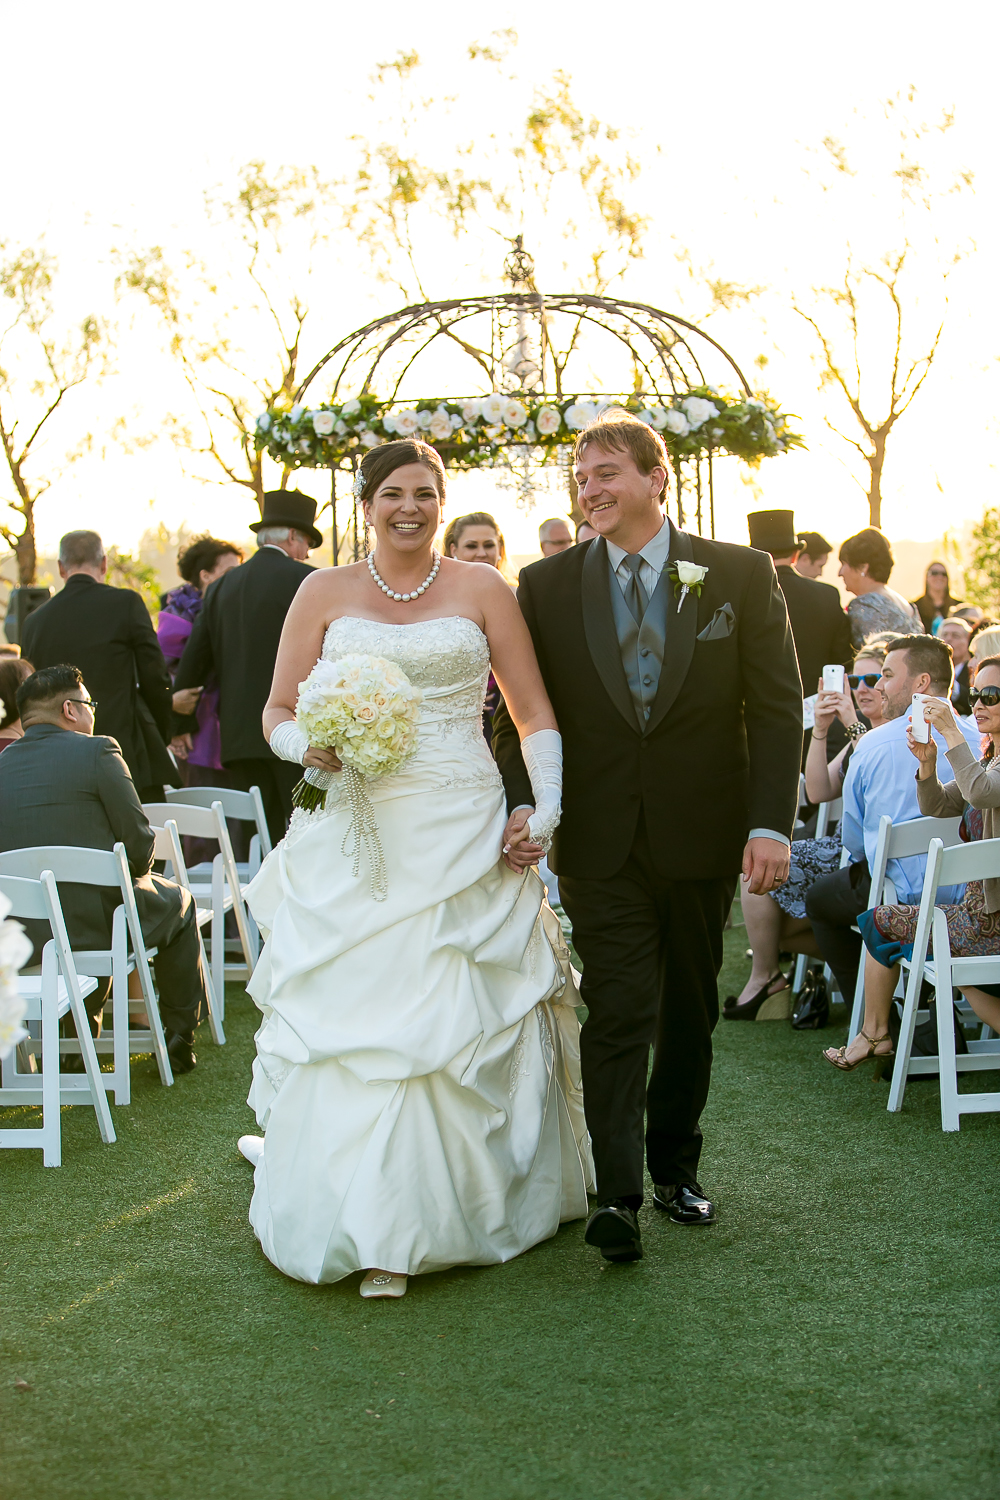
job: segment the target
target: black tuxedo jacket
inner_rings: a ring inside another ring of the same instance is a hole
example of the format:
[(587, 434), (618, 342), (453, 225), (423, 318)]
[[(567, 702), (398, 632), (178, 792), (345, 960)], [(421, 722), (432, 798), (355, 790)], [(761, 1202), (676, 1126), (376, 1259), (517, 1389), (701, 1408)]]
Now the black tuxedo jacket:
[(810, 695), (815, 693), (825, 664), (842, 664), (849, 669), (853, 658), (849, 623), (838, 592), (832, 585), (803, 577), (793, 567), (783, 564), (776, 569), (778, 583), (784, 597), (798, 660), (804, 693)]
[[(182, 904), (179, 887), (151, 875), (154, 838), (116, 741), (108, 737), (83, 735), (46, 724), (35, 724), (0, 755), (0, 847), (2, 851), (59, 844), (112, 851), (116, 842), (124, 843), (142, 926), (151, 929)], [(113, 913), (121, 898), (115, 889), (59, 882), (59, 891), (71, 945), (83, 950), (110, 946)], [(47, 924), (38, 921), (24, 924), (37, 948), (48, 939)]]
[[(270, 693), (279, 640), (287, 611), (301, 583), (315, 570), (308, 564), (296, 561), (275, 547), (262, 547), (245, 563), (226, 572), (208, 591), (183, 653), (174, 682), (175, 689), (204, 685), (210, 672), (216, 673), (220, 694), (221, 756), (225, 764), (244, 759), (273, 758), (262, 729), (262, 713)], [(176, 719), (180, 729), (193, 729), (194, 719)]]
[[(644, 732), (640, 730), (626, 679), (612, 613), (607, 550), (602, 538), (527, 566), (520, 575), (519, 601), (563, 738), (563, 813), (549, 863), (562, 876), (608, 879), (627, 859), (642, 809), (655, 861), (662, 874), (684, 880), (728, 877), (739, 871), (749, 830), (764, 827), (790, 836), (796, 810), (802, 737), (802, 692), (787, 614), (769, 555), (748, 548), (712, 541), (672, 529), (670, 560), (687, 559), (708, 567), (700, 598), (689, 594), (678, 613), (676, 601), (669, 605), (664, 659), (657, 694)], [(495, 718), (494, 749), (511, 808), (534, 801), (513, 723), (502, 705)]]
[(968, 717), (972, 712), (969, 696), (971, 686), (970, 675), (970, 662), (965, 662), (955, 668), (951, 702), (957, 714)]
[(173, 732), (170, 677), (147, 610), (138, 593), (100, 583), (86, 574), (73, 574), (60, 592), (26, 619), (23, 630), (22, 653), (36, 669), (64, 663), (78, 666), (92, 698), (97, 702), (94, 734), (115, 739), (137, 787), (177, 783), (177, 773), (165, 747)]

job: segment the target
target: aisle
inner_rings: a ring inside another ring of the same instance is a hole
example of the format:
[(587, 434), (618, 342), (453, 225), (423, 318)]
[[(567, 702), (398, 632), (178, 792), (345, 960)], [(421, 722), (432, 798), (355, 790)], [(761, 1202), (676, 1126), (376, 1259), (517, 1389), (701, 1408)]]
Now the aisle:
[[(200, 1037), (198, 1071), (162, 1091), (148, 1062), (135, 1064), (134, 1105), (115, 1111), (118, 1145), (104, 1149), (83, 1110), (65, 1112), (64, 1168), (44, 1171), (35, 1152), (0, 1155), (0, 1495), (9, 1500), (499, 1500), (851, 1500), (983, 1500), (995, 1494), (996, 1453), (989, 1450), (996, 1391), (998, 1117), (968, 1117), (959, 1136), (939, 1132), (935, 1087), (913, 1088), (900, 1118), (884, 1112), (885, 1086), (819, 1065), (820, 1036), (795, 1034), (783, 1023), (720, 1026), (704, 1180), (721, 1208), (715, 1229), (680, 1231), (644, 1209), (645, 1262), (609, 1268), (584, 1246), (579, 1224), (509, 1266), (422, 1278), (400, 1304), (362, 1303), (352, 1282), (318, 1290), (287, 1282), (262, 1259), (246, 1220), (251, 1174), (237, 1154), (256, 1012), (233, 991), (222, 1052)], [(742, 983), (744, 932), (728, 933), (730, 989)]]

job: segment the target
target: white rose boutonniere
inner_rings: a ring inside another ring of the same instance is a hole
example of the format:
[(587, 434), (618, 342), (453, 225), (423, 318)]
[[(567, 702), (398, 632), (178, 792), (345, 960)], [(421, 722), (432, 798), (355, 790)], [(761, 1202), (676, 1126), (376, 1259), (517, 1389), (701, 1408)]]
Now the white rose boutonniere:
[(683, 560), (679, 560), (668, 564), (668, 576), (673, 580), (675, 595), (678, 599), (677, 613), (679, 613), (689, 592), (694, 592), (695, 596), (700, 597), (704, 580), (709, 570), (707, 566)]

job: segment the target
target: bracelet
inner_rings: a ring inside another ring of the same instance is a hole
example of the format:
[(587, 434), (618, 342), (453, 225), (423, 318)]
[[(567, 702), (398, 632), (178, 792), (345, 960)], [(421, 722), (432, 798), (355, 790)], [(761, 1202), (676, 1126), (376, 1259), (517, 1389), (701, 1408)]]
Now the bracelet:
[(826, 741), (828, 735), (817, 735), (814, 729), (812, 736), (812, 741), (822, 743)]
[(856, 745), (862, 736), (866, 734), (867, 730), (866, 726), (859, 721), (847, 726), (847, 732), (852, 742)]

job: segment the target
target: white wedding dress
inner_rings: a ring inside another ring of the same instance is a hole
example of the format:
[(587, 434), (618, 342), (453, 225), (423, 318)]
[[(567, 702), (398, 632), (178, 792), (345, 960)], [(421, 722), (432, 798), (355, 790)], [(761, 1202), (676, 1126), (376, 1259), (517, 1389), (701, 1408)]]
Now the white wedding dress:
[(585, 1216), (592, 1169), (579, 1080), (577, 996), (562, 936), (536, 873), (514, 874), (498, 859), (506, 816), (500, 778), (482, 736), (481, 711), (489, 668), (488, 643), (476, 624), (461, 616), (397, 625), (347, 617), (331, 624), (322, 647), (326, 660), (361, 652), (395, 660), (424, 695), (416, 751), (397, 773), (369, 783), (388, 875), (388, 898), (373, 900), (366, 857), (356, 878), (342, 846), (351, 816), (335, 782), (322, 812), (295, 811), (286, 838), (271, 854), (247, 892), (251, 911), (267, 937), (248, 990), (263, 1014), (249, 1100), (266, 1135), (258, 1166), (249, 1218), (266, 1255), (285, 1274), (309, 1283), (334, 1281), (372, 1266), (403, 1275), (506, 1261), (555, 1233), (561, 1221)]

